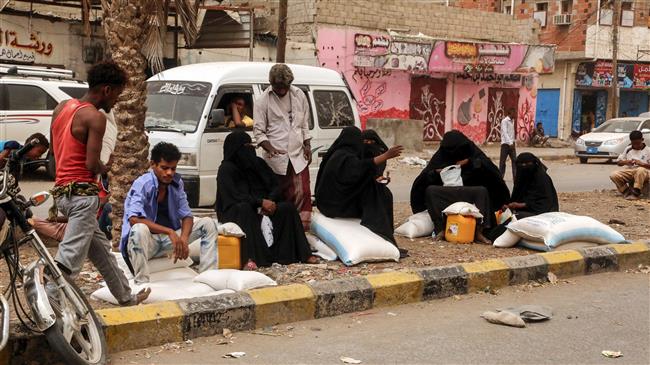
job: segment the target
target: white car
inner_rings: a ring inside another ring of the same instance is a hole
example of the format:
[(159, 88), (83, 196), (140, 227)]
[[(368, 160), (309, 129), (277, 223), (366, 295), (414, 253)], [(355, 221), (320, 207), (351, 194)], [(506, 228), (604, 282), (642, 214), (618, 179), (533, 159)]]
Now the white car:
[(646, 117), (629, 117), (612, 119), (607, 121), (600, 126), (596, 128), (590, 133), (581, 136), (576, 140), (575, 147), (575, 154), (579, 159), (581, 163), (587, 163), (589, 159), (598, 158), (612, 160), (618, 157), (630, 143), (629, 136), (630, 132), (637, 130), (641, 131), (644, 136), (645, 143), (650, 146), (650, 115)]
[[(73, 72), (69, 70), (41, 67), (4, 64), (0, 64), (0, 107), (0, 140), (14, 140), (22, 144), (31, 134), (39, 132), (49, 138), (52, 110), (63, 100), (82, 97), (87, 89), (87, 83), (75, 80)], [(40, 159), (26, 163), (24, 167), (30, 169), (35, 169), (41, 166), (46, 166), (48, 174), (54, 178), (55, 164), (51, 152), (49, 152)]]

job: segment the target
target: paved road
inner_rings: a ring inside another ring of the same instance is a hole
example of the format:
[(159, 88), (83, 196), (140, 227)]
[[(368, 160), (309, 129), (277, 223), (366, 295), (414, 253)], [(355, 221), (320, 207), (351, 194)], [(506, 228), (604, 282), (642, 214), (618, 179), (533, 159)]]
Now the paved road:
[[(555, 185), (558, 192), (570, 192), (591, 191), (595, 189), (612, 189), (614, 187), (609, 178), (610, 173), (614, 170), (618, 168), (616, 165), (599, 162), (591, 163), (584, 165), (579, 164), (575, 159), (565, 161), (554, 161), (546, 163), (549, 173), (553, 179)], [(390, 187), (393, 193), (395, 201), (408, 201), (412, 183), (420, 170), (410, 169), (405, 173), (397, 174), (391, 173), (392, 180)], [(508, 167), (505, 180), (512, 189), (512, 177), (510, 169), (510, 164)]]
[[(497, 295), (477, 294), (403, 306), (369, 310), (364, 315), (354, 314), (291, 324), (295, 329), (287, 330), (287, 325), (278, 326), (283, 336), (276, 337), (237, 332), (231, 345), (217, 345), (222, 336), (196, 339), (193, 345), (184, 345), (176, 354), (174, 350), (161, 351), (161, 347), (115, 354), (111, 356), (113, 365), (138, 364), (341, 364), (340, 357), (345, 356), (360, 360), (365, 364), (384, 363), (469, 363), (492, 364), (649, 364), (650, 359), (650, 287), (648, 274), (608, 273), (571, 279), (570, 282), (536, 288), (514, 287), (505, 288)], [(482, 312), (502, 307), (523, 304), (538, 304), (552, 307), (555, 315), (549, 322), (531, 324), (526, 328), (514, 328), (491, 324), (478, 317)], [(604, 350), (622, 351), (623, 357), (618, 359), (604, 358), (600, 352)], [(223, 359), (223, 354), (240, 350), (246, 353), (245, 357), (237, 359)]]
[[(609, 174), (618, 167), (614, 166), (616, 165), (599, 162), (582, 165), (578, 164), (573, 159), (566, 162), (560, 161), (547, 163), (550, 173), (559, 192), (591, 191), (595, 189), (610, 189), (614, 187), (609, 179)], [(392, 180), (390, 187), (393, 193), (396, 202), (403, 201), (408, 201), (411, 185), (420, 170), (416, 169), (409, 169), (405, 172), (398, 174), (391, 174)], [(44, 178), (42, 173), (37, 175), (28, 177), (21, 182), (21, 187), (25, 195), (28, 196), (39, 191), (51, 188), (52, 182)], [(49, 203), (33, 210), (37, 216), (46, 216)], [(511, 187), (512, 183), (511, 172), (508, 170), (506, 177), (506, 181)]]

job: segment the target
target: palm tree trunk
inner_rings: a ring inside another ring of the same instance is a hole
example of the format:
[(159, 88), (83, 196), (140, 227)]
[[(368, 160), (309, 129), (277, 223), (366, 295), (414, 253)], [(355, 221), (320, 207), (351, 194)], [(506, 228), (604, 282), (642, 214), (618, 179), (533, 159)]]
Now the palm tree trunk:
[(148, 138), (144, 130), (146, 91), (146, 77), (145, 72), (147, 61), (141, 50), (145, 35), (143, 31), (148, 14), (142, 8), (142, 0), (102, 0), (104, 13), (103, 27), (109, 49), (113, 60), (129, 75), (128, 83), (115, 108), (115, 114), (118, 131), (116, 147), (112, 157), (113, 161), (109, 175), (112, 194), (110, 199), (113, 209), (111, 217), (113, 225), (113, 249), (119, 247), (125, 198), (134, 180), (148, 169), (148, 155), (149, 147)]

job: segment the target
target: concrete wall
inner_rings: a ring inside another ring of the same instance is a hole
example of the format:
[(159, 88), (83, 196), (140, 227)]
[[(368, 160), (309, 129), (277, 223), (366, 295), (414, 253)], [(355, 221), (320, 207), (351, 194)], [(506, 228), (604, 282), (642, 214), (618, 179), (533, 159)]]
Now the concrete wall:
[(423, 151), (423, 146), (422, 132), (424, 124), (424, 120), (398, 119), (369, 119), (365, 128), (375, 130), (388, 146), (399, 145), (403, 146), (406, 150)]
[[(411, 0), (358, 1), (336, 0), (316, 0), (316, 22), (320, 25), (324, 24), (349, 26), (373, 29), (382, 29), (407, 30), (414, 34), (420, 32), (429, 36), (456, 39), (470, 39), (533, 44), (538, 44), (538, 26), (530, 19), (517, 20), (508, 15), (477, 10), (450, 7)], [(309, 22), (309, 16), (305, 16), (302, 22)]]
[[(650, 29), (646, 26), (638, 26), (634, 27), (619, 27), (618, 60), (639, 61), (650, 61), (650, 52), (641, 53), (636, 51), (640, 49), (650, 51)], [(587, 29), (587, 35), (585, 56), (589, 58), (612, 59), (612, 35), (610, 26), (602, 26), (590, 25)]]

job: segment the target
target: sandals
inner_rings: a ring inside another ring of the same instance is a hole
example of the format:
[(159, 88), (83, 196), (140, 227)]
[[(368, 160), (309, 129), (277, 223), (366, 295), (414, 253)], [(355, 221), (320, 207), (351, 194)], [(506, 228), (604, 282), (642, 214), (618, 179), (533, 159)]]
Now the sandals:
[(243, 270), (248, 271), (254, 271), (258, 270), (258, 267), (254, 261), (251, 260), (250, 259), (244, 267)]

